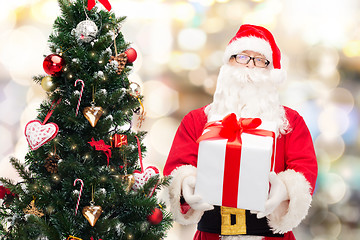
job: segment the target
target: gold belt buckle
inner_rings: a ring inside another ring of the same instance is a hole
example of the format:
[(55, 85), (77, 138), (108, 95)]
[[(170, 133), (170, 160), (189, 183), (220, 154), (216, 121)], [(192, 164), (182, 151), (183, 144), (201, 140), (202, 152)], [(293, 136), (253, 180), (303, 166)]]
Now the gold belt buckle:
[[(246, 214), (244, 209), (233, 208), (221, 206), (221, 235), (235, 235), (246, 234)], [(235, 215), (235, 220), (236, 220), (235, 224), (231, 224), (231, 215)]]

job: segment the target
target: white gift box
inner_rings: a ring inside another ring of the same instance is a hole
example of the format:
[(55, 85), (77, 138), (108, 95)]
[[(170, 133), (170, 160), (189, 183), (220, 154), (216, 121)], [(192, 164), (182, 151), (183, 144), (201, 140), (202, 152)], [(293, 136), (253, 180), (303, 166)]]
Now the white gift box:
[[(271, 137), (254, 135), (242, 132), (241, 137), (242, 141), (240, 162), (240, 166), (238, 182), (238, 188), (234, 182), (234, 186), (227, 186), (227, 189), (231, 188), (231, 193), (237, 200), (236, 206), (228, 206), (223, 204), (223, 190), (226, 148), (228, 139), (208, 140), (202, 140), (199, 144), (197, 167), (197, 175), (195, 193), (201, 196), (205, 202), (214, 205), (240, 208), (250, 210), (261, 211), (265, 211), (265, 203), (268, 197), (269, 183), (269, 174), (271, 170), (271, 161), (274, 139)], [(263, 122), (260, 126), (256, 128), (276, 132), (276, 122)]]

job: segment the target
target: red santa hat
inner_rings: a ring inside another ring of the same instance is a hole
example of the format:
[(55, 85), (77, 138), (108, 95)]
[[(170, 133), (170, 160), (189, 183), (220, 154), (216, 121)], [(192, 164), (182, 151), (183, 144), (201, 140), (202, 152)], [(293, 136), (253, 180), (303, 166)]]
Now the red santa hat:
[(249, 50), (254, 51), (260, 53), (266, 57), (270, 62), (270, 66), (276, 69), (281, 69), (281, 65), (280, 62), (281, 58), (281, 54), (273, 36), (270, 31), (263, 27), (247, 24), (243, 24), (240, 28), (236, 34), (231, 40), (226, 48), (224, 56), (224, 62), (227, 63), (232, 55), (238, 54), (245, 50)]

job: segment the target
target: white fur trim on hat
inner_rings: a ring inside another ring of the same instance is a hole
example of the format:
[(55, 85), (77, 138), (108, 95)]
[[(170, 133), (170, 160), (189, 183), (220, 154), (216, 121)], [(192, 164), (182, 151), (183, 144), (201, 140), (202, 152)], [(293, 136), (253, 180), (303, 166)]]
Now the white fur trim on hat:
[(241, 53), (243, 51), (248, 50), (252, 51), (257, 52), (263, 55), (270, 61), (270, 65), (273, 66), (272, 63), (272, 50), (270, 44), (265, 40), (257, 37), (251, 36), (247, 37), (242, 37), (237, 39), (233, 41), (226, 47), (223, 59), (224, 63), (228, 63), (231, 56), (234, 55)]
[(300, 223), (306, 216), (310, 207), (312, 199), (310, 183), (306, 179), (303, 174), (295, 171), (291, 169), (285, 171), (278, 174), (280, 178), (284, 183), (287, 189), (290, 200), (282, 202), (278, 208), (271, 214), (267, 216), (269, 225), (274, 233), (285, 233), (290, 231), (294, 228), (298, 226)]
[(185, 177), (193, 175), (196, 176), (196, 167), (189, 165), (183, 165), (173, 170), (171, 174), (172, 178), (171, 182), (168, 188), (169, 190), (170, 205), (170, 209), (176, 221), (181, 224), (185, 225), (198, 223), (203, 215), (204, 211), (200, 211), (190, 208), (186, 214), (182, 214), (181, 211), (180, 199), (181, 195), (182, 183)]

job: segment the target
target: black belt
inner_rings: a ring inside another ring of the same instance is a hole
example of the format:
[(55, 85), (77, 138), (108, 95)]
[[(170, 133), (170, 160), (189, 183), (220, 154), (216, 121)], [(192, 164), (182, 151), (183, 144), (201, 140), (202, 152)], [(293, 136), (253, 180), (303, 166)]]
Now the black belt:
[[(256, 236), (279, 237), (283, 237), (283, 234), (276, 234), (272, 232), (267, 222), (267, 218), (266, 217), (259, 219), (257, 218), (256, 214), (251, 214), (249, 210), (242, 210), (244, 215), (241, 223), (236, 222), (239, 218), (234, 214), (230, 214), (224, 218), (229, 217), (230, 228), (240, 226), (240, 228), (245, 229), (242, 233), (234, 234), (225, 234), (228, 235), (251, 235)], [(198, 230), (200, 231), (225, 235), (224, 232), (225, 227), (223, 223), (223, 233), (222, 230), (222, 221), (221, 221), (224, 216), (221, 216), (221, 208), (218, 206), (214, 206), (214, 209), (209, 211), (205, 211), (201, 219), (198, 224)]]

